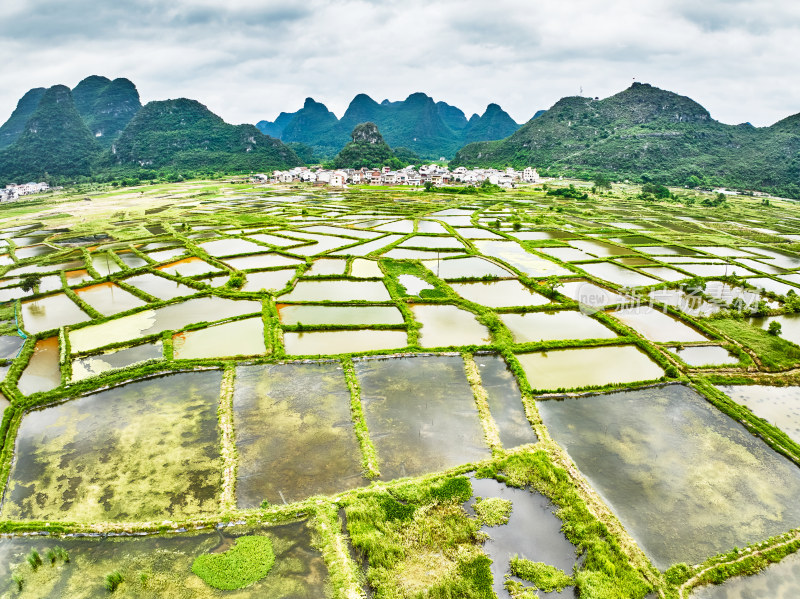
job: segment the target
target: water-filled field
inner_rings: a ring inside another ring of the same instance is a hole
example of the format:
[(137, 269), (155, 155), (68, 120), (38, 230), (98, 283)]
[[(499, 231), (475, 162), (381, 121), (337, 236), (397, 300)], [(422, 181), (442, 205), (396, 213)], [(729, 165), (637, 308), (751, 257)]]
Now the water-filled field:
[[(635, 185), (614, 183), (612, 193), (592, 191), (587, 182), (569, 182), (589, 195), (580, 201), (535, 185), (458, 194), (440, 190), (256, 185), (244, 179), (114, 187), (101, 184), (51, 193), (54, 202), (9, 203), (0, 226), (0, 469), (3, 473), (0, 533), (0, 596), (105, 596), (104, 579), (117, 568), (123, 578), (116, 596), (247, 597), (470, 596), (480, 579), (500, 597), (669, 597), (679, 577), (651, 575), (679, 561), (693, 563), (783, 534), (800, 525), (796, 395), (800, 349), (797, 323), (800, 265), (797, 207), (785, 201), (726, 195), (725, 207), (709, 206), (700, 190), (674, 189), (669, 201), (644, 201)], [(269, 535), (277, 558), (271, 573), (240, 590), (218, 591), (191, 573), (193, 559), (210, 550), (226, 557), (241, 535)], [(698, 591), (748, 597), (762, 587), (786, 594), (785, 560), (765, 575)], [(477, 497), (512, 500), (508, 524), (478, 525)], [(47, 563), (51, 540), (69, 549), (73, 561)], [(459, 475), (469, 476), (473, 499), (451, 500)], [(516, 575), (514, 554), (525, 560), (536, 583)], [(108, 532), (165, 532), (171, 535), (115, 538)], [(31, 547), (42, 551), (42, 567), (28, 561)], [(553, 399), (587, 390), (605, 395)], [(562, 593), (550, 589), (550, 577), (562, 581)], [(22, 531), (52, 533), (45, 537), (21, 537)], [(640, 388), (673, 380), (683, 385)]]
[(557, 441), (562, 444), (584, 474), (597, 489), (658, 567), (663, 568), (678, 562), (697, 563), (714, 554), (762, 540), (800, 525), (800, 506), (790, 498), (800, 492), (800, 470), (748, 433), (737, 423), (715, 409), (690, 388), (678, 385), (595, 396), (540, 402), (539, 408), (545, 423)]

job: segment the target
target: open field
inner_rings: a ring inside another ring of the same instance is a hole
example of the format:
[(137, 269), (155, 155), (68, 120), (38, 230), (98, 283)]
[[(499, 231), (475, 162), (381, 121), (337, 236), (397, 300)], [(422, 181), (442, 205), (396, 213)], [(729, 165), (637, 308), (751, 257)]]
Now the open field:
[[(102, 596), (107, 574), (121, 596), (223, 596), (190, 570), (197, 555), (220, 554), (262, 577), (225, 596), (374, 597), (553, 597), (547, 581), (557, 580), (581, 598), (687, 597), (693, 587), (757, 571), (797, 550), (800, 448), (795, 420), (800, 398), (800, 205), (742, 195), (704, 204), (712, 195), (680, 189), (666, 201), (644, 200), (633, 185), (581, 199), (551, 195), (541, 186), (467, 195), (361, 187), (334, 192), (312, 187), (268, 187), (215, 180), (113, 190), (97, 187), (56, 191), (41, 199), (0, 206), (0, 442), (0, 531), (14, 535), (0, 540), (0, 597)], [(237, 537), (269, 536), (275, 561), (270, 567), (235, 544)], [(511, 501), (510, 520), (493, 526), (480, 516), (481, 506), (505, 505)], [(539, 530), (541, 545), (518, 532)], [(21, 532), (48, 532), (48, 537), (20, 537)], [(145, 538), (107, 536), (148, 532)]]

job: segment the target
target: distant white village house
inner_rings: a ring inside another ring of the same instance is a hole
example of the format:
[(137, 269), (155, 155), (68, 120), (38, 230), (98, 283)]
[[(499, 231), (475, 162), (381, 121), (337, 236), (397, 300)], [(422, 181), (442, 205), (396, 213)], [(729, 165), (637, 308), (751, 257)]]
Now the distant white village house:
[(347, 184), (420, 186), (429, 182), (435, 186), (444, 186), (456, 183), (477, 186), (486, 181), (507, 188), (515, 187), (519, 183), (536, 183), (540, 181), (539, 173), (531, 166), (520, 171), (510, 168), (504, 170), (488, 169), (468, 169), (462, 166), (451, 171), (447, 166), (433, 164), (416, 167), (412, 165), (393, 172), (389, 166), (378, 169), (342, 169), (333, 171), (320, 168), (313, 171), (307, 167), (298, 167), (285, 171), (276, 170), (269, 176), (261, 174), (252, 176), (253, 182), (267, 182), (284, 183), (301, 182), (323, 184), (340, 188)]
[(16, 185), (12, 184), (0, 189), (0, 201), (10, 201), (15, 200), (22, 196), (29, 195), (46, 191), (50, 189), (48, 184), (44, 182), (30, 182), (24, 184)]

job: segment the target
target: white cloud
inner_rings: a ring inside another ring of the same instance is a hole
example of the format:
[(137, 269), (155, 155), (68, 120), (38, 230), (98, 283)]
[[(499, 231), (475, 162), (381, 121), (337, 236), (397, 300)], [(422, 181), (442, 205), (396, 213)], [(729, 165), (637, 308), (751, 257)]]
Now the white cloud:
[(302, 2), (238, 0), (176, 0), (168, 4), (151, 0), (70, 0), (33, 0), (0, 5), (0, 18), (6, 25), (0, 33), (0, 59), (5, 69), (0, 94), (0, 122), (8, 115), (28, 88), (62, 83), (72, 86), (89, 74), (131, 78), (145, 101), (183, 96), (198, 99), (231, 123), (254, 122), (299, 108), (307, 95), (324, 103), (340, 117), (355, 94), (363, 91), (379, 101), (401, 99), (418, 90), (460, 107), (468, 114), (483, 111), (489, 102), (497, 102), (520, 122), (566, 95), (584, 94), (603, 97), (625, 89), (633, 78), (694, 98), (722, 122), (766, 125), (800, 110), (800, 82), (796, 77), (796, 58), (800, 53), (800, 5), (774, 0), (751, 2), (736, 0), (650, 0), (571, 1), (548, 0), (438, 1), (309, 0)]

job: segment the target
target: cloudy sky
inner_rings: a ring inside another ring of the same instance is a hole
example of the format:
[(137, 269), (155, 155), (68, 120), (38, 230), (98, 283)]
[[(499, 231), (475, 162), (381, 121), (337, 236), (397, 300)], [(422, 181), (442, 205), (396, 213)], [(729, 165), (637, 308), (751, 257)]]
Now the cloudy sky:
[(131, 78), (145, 101), (181, 97), (195, 98), (232, 123), (273, 120), (281, 110), (295, 111), (309, 95), (341, 116), (353, 96), (362, 91), (377, 100), (399, 100), (418, 90), (460, 107), (468, 114), (483, 111), (488, 102), (497, 102), (521, 123), (565, 95), (609, 96), (629, 86), (634, 78), (694, 98), (722, 122), (767, 125), (800, 110), (800, 3), (783, 0), (535, 0), (401, 0), (170, 0), (20, 0), (0, 3), (0, 61), (3, 77), (0, 87), (0, 123), (6, 119), (25, 90), (62, 83), (72, 87), (89, 74)]

